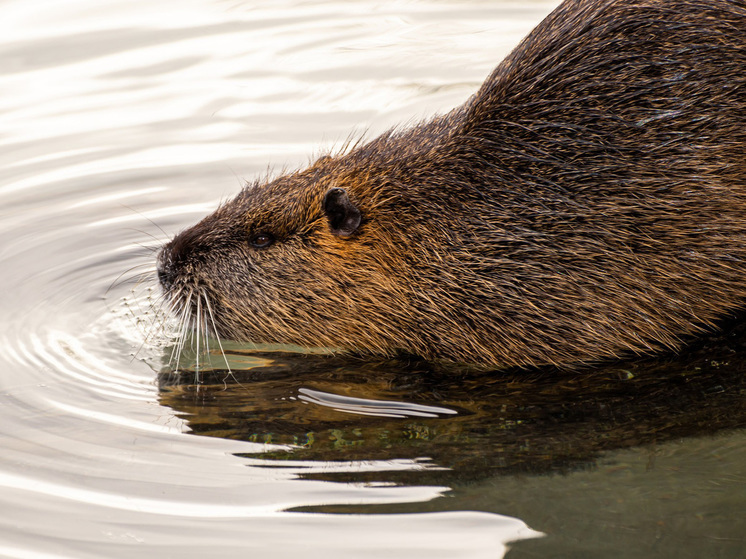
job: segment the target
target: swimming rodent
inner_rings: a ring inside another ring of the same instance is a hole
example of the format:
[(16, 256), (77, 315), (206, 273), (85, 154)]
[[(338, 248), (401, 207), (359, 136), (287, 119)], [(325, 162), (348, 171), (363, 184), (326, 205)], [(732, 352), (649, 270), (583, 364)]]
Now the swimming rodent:
[(554, 365), (563, 367), (678, 346), (746, 305), (746, 0), (566, 0), (515, 48), (464, 105), (413, 128), (392, 131), (339, 155), (322, 157), (307, 169), (246, 187), (238, 196), (168, 243), (158, 255), (158, 276), (175, 311), (233, 340), (331, 347), (370, 354), (410, 353), (429, 359), (471, 362), (496, 367)]

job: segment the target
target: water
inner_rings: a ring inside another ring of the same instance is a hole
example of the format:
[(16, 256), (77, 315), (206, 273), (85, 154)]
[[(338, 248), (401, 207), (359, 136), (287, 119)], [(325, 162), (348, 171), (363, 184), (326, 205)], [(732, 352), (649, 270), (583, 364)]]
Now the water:
[(315, 155), (364, 132), (372, 136), (395, 124), (410, 123), (463, 102), (511, 47), (553, 7), (555, 2), (312, 2), (168, 1), (5, 1), (0, 8), (0, 354), (0, 556), (9, 557), (360, 557), (742, 557), (746, 556), (746, 358), (742, 326), (675, 359), (620, 364), (567, 377), (548, 372), (499, 376), (417, 362), (367, 362), (225, 345), (232, 376), (213, 347), (211, 360), (201, 355), (202, 376), (195, 375), (196, 353), (188, 348), (179, 354), (181, 375), (168, 365), (173, 347), (157, 329), (154, 281), (135, 282), (135, 274), (152, 268), (152, 249), (238, 191), (244, 180), (305, 164)]

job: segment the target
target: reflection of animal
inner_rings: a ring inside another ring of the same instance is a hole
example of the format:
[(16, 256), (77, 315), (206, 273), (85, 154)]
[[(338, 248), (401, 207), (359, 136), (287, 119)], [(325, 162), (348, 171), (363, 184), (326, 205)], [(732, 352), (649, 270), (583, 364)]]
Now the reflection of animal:
[(323, 157), (308, 169), (251, 187), (163, 247), (158, 259), (160, 280), (174, 307), (213, 324), (221, 336), (241, 340), (327, 346), (380, 353), (402, 350), (431, 358), (472, 361), (498, 366), (576, 363), (678, 345), (681, 340), (745, 304), (746, 288), (746, 8), (745, 0), (568, 0), (545, 19), (497, 68), (471, 100), (450, 113), (408, 130), (390, 132), (343, 155)]

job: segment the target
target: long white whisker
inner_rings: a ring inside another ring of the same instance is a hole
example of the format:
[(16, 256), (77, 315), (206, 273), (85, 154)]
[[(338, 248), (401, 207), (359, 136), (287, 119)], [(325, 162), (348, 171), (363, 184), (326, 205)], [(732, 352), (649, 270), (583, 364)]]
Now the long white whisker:
[[(211, 320), (215, 337), (224, 360), (230, 377), (240, 386), (244, 387), (243, 386), (234, 375), (232, 370), (229, 364), (228, 359), (221, 342), (220, 337), (217, 330), (216, 323), (213, 312), (211, 306), (207, 297), (205, 297), (205, 301), (208, 313)], [(227, 385), (224, 378), (223, 380), (224, 384), (224, 389), (227, 389)]]
[(200, 338), (201, 316), (201, 297), (198, 291), (196, 295), (197, 312), (196, 310), (195, 324), (196, 350), (195, 379), (195, 384), (199, 384), (199, 376), (200, 368), (199, 370), (200, 362), (199, 364), (200, 350)]
[(178, 374), (180, 362), (180, 358), (185, 346), (186, 340), (186, 335), (188, 316), (192, 297), (192, 293), (190, 292), (184, 304), (182, 315), (180, 319), (179, 338), (178, 342), (175, 348), (176, 354), (176, 366), (175, 370)]
[[(184, 307), (176, 316), (176, 322), (174, 335), (177, 336), (173, 346), (169, 360), (169, 365), (173, 364), (175, 354), (178, 350), (179, 345), (181, 341), (182, 326), (183, 322), (183, 317), (186, 307)], [(181, 290), (171, 299), (171, 309), (175, 311), (179, 300), (183, 298)]]
[(204, 289), (201, 289), (200, 291), (201, 299), (206, 302), (202, 305), (201, 314), (200, 316), (202, 321), (202, 332), (204, 344), (205, 358), (208, 362), (208, 365), (211, 365), (210, 358), (209, 335), (208, 324), (208, 320), (207, 313), (205, 309), (207, 298)]

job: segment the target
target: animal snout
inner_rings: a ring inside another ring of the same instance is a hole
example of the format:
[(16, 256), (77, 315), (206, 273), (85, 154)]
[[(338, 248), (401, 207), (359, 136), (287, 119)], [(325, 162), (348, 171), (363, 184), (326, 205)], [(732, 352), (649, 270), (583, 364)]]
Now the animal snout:
[(157, 258), (157, 262), (156, 266), (158, 279), (162, 287), (166, 290), (170, 289), (174, 284), (176, 277), (176, 270), (173, 259), (172, 248), (172, 243), (167, 243), (160, 251)]

